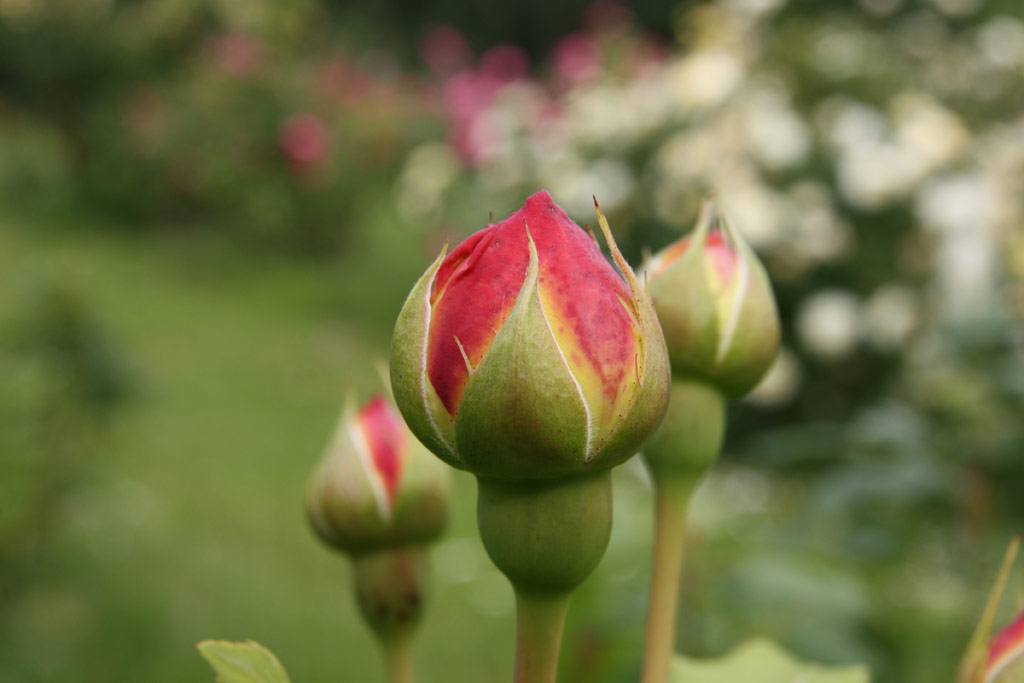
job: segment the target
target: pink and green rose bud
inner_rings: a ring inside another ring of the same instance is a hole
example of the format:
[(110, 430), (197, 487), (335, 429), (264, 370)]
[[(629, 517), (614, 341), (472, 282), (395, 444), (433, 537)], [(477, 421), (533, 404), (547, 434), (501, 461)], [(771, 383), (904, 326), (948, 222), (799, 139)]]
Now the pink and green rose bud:
[(398, 405), (414, 433), (444, 461), (484, 477), (511, 480), (558, 477), (613, 467), (633, 455), (664, 414), (670, 377), (665, 345), (650, 299), (618, 251), (603, 216), (598, 215), (619, 272), (605, 259), (594, 237), (576, 226), (545, 190), (531, 196), (520, 210), (470, 236), (446, 256), (443, 252), (415, 286), (399, 315), (392, 344), (392, 384)]
[(982, 683), (1024, 683), (1024, 613), (996, 636), (989, 647), (988, 656)]
[(333, 437), (308, 485), (306, 504), (308, 517), (315, 531), (327, 543), (345, 552), (355, 555), (406, 545), (428, 542), (443, 532), (447, 520), (448, 474), (443, 465), (430, 455), (410, 432), (394, 407), (381, 396), (372, 398), (358, 413), (346, 408)]
[(729, 397), (741, 396), (751, 390), (768, 370), (778, 351), (780, 339), (780, 322), (774, 297), (766, 271), (754, 253), (734, 228), (717, 211), (709, 201), (704, 206), (695, 232), (660, 251), (645, 267), (650, 293), (665, 336), (674, 374), (708, 381)]

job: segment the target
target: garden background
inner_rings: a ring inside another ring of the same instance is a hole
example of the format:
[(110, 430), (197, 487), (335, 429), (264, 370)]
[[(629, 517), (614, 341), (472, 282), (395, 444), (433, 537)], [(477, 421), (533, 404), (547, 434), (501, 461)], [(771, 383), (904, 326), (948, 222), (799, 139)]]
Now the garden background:
[[(383, 681), (382, 666), (350, 596), (347, 563), (316, 541), (303, 518), (303, 484), (327, 442), (346, 392), (365, 398), (382, 387), (376, 363), (387, 356), (391, 327), (408, 290), (442, 246), (512, 212), (533, 190), (545, 187), (579, 224), (594, 223), (591, 195), (596, 195), (633, 264), (692, 227), (700, 199), (711, 190), (766, 263), (775, 284), (784, 326), (783, 353), (756, 394), (731, 408), (726, 454), (694, 502), (679, 638), (688, 655), (717, 655), (754, 634), (774, 638), (802, 657), (829, 663), (868, 663), (878, 683), (950, 681), (1007, 543), (1024, 521), (1024, 11), (1018, 0), (725, 0), (677, 5), (664, 0), (494, 4), (449, 0), (368, 4), (335, 0), (0, 0), (0, 681), (212, 681), (193, 645), (204, 638), (256, 639), (276, 651), (295, 681)], [(457, 474), (450, 532), (434, 552), (434, 589), (415, 649), (423, 681), (483, 681), (510, 669), (513, 637), (512, 592), (478, 544), (472, 478)], [(617, 470), (615, 527), (606, 560), (574, 597), (562, 659), (562, 681), (635, 682), (640, 667), (649, 564), (651, 491), (639, 461)]]

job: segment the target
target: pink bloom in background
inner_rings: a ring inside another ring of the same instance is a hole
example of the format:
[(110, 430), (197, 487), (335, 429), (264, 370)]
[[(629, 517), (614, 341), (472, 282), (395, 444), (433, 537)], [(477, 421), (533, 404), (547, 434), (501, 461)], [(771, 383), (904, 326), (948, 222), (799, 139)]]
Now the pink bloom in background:
[(472, 54), (468, 43), (460, 32), (453, 27), (446, 25), (440, 25), (430, 30), (424, 37), (421, 43), (421, 58), (435, 76), (442, 78), (450, 76), (468, 66), (472, 58)]
[(264, 46), (258, 38), (244, 33), (225, 33), (208, 37), (204, 44), (204, 51), (213, 62), (227, 74), (236, 77), (242, 77), (252, 75), (262, 66), (265, 54)]
[(481, 57), (478, 67), (478, 72), (482, 77), (490, 79), (501, 85), (521, 80), (527, 77), (529, 70), (529, 63), (526, 53), (522, 48), (509, 44), (500, 44), (486, 51)]
[(443, 87), (444, 106), (449, 119), (452, 144), (465, 163), (472, 165), (477, 164), (485, 159), (495, 140), (495, 135), (491, 128), (486, 116), (501, 89), (508, 85), (525, 79), (529, 72), (529, 63), (525, 53), (521, 48), (505, 44), (489, 49), (481, 58), (477, 66), (464, 69), (448, 78)]
[(311, 114), (297, 114), (289, 117), (284, 121), (280, 129), (278, 140), (281, 148), (296, 171), (302, 171), (310, 169), (318, 165), (326, 158), (330, 144), (330, 134), (327, 127), (320, 118)]
[(552, 67), (557, 78), (565, 84), (575, 84), (592, 78), (600, 73), (601, 68), (599, 50), (593, 39), (584, 33), (576, 32), (563, 37), (554, 47), (551, 55)]

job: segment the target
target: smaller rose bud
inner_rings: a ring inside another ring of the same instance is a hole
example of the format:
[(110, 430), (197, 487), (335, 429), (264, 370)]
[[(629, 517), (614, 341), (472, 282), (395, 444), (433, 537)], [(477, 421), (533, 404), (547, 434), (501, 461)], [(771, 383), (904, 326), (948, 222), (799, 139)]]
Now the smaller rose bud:
[(667, 342), (673, 375), (706, 380), (728, 396), (737, 397), (750, 391), (768, 370), (779, 348), (780, 326), (778, 313), (768, 276), (759, 260), (737, 231), (718, 212), (710, 200), (704, 206), (695, 231), (658, 253), (645, 268), (651, 297)]
[(448, 484), (446, 467), (430, 454), (409, 431), (396, 409), (382, 397), (376, 396), (356, 413), (347, 409), (340, 420), (335, 433), (309, 483), (307, 493), (307, 513), (314, 530), (328, 544), (353, 555), (430, 541), (443, 531), (447, 518)]
[(989, 647), (988, 656), (982, 683), (1019, 683), (1024, 680), (1024, 612), (1019, 617), (996, 636)]

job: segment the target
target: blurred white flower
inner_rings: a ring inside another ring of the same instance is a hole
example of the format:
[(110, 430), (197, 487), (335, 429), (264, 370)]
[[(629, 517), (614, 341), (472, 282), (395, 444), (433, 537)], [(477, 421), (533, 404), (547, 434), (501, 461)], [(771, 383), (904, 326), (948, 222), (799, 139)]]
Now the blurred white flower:
[(593, 161), (576, 173), (570, 173), (548, 179), (551, 189), (557, 196), (562, 197), (562, 205), (570, 215), (586, 216), (593, 214), (593, 198), (596, 197), (605, 211), (613, 211), (624, 203), (632, 194), (634, 182), (632, 173), (627, 165), (616, 159), (607, 158)]
[(820, 206), (798, 216), (796, 221), (797, 235), (793, 247), (814, 262), (822, 263), (832, 261), (841, 256), (846, 250), (851, 241), (851, 229), (829, 208)]
[(919, 324), (919, 303), (912, 290), (903, 286), (890, 284), (878, 288), (869, 298), (864, 307), (863, 314), (864, 332), (869, 343), (883, 351), (895, 351), (904, 345)]
[[(1012, 206), (1008, 208), (1001, 208), (1001, 212), (1007, 212), (1019, 217), (1021, 208), (1014, 197), (1021, 195), (1021, 186), (1024, 182), (1024, 117), (1011, 124), (999, 124), (994, 126), (979, 137), (973, 154), (979, 169), (986, 177), (998, 179), (1005, 199), (1009, 199)], [(1013, 223), (1015, 219), (1003, 217), (1005, 223)]]
[(975, 173), (949, 175), (931, 180), (921, 189), (916, 198), (915, 212), (918, 219), (924, 226), (943, 233), (972, 232), (989, 232), (998, 198), (996, 188), (983, 175)]
[(959, 117), (926, 94), (909, 92), (900, 94), (893, 100), (892, 107), (897, 142), (905, 149), (910, 149), (922, 156), (933, 168), (947, 164), (963, 151), (970, 140), (968, 131)]
[(967, 16), (976, 13), (984, 3), (985, 0), (931, 0), (933, 5), (942, 12), (950, 16)]
[(722, 49), (707, 49), (695, 52), (679, 60), (674, 67), (672, 85), (679, 104), (685, 109), (699, 109), (708, 108), (721, 103), (731, 94), (742, 81), (745, 74), (744, 65), (736, 55)]
[(566, 114), (570, 122), (569, 129), (577, 142), (583, 145), (596, 145), (603, 148), (618, 149), (623, 148), (635, 139), (637, 133), (632, 108), (619, 87), (609, 83), (597, 82), (576, 88), (568, 94), (566, 101)]
[(928, 167), (922, 155), (892, 143), (865, 145), (849, 149), (842, 154), (837, 163), (837, 185), (843, 196), (852, 204), (864, 209), (874, 209), (903, 198), (927, 175)]
[(861, 70), (865, 55), (865, 36), (858, 32), (845, 28), (838, 28), (830, 26), (824, 26), (821, 30), (819, 35), (814, 44), (814, 66), (821, 72), (830, 78), (838, 80), (851, 77)]
[(798, 312), (796, 322), (796, 329), (799, 338), (808, 351), (826, 359), (839, 359), (851, 353), (857, 345), (860, 332), (860, 303), (857, 297), (848, 291), (830, 289), (820, 291), (805, 299)]
[(984, 58), (993, 66), (1001, 68), (1010, 68), (1024, 63), (1024, 22), (1010, 16), (997, 16), (987, 21), (979, 30), (977, 36), (978, 49)]
[(425, 143), (412, 150), (408, 156), (396, 186), (396, 202), (398, 210), (405, 220), (413, 225), (431, 216), (440, 210), (442, 195), (456, 177), (459, 167), (458, 161), (451, 146), (440, 143)]
[(885, 116), (874, 107), (843, 97), (834, 96), (827, 99), (817, 106), (813, 115), (816, 124), (825, 140), (836, 149), (843, 150), (881, 142), (889, 133), (889, 127)]
[(745, 174), (732, 173), (725, 176), (717, 183), (715, 191), (724, 214), (728, 216), (732, 222), (750, 244), (756, 248), (766, 248), (778, 241), (782, 235), (783, 200), (778, 194), (753, 174), (749, 172)]
[(995, 287), (995, 273), (998, 265), (996, 244), (994, 235), (996, 210), (999, 204), (998, 188), (982, 174), (959, 174), (930, 181), (918, 194), (915, 209), (921, 223), (939, 233), (941, 239), (937, 259), (937, 271), (939, 294), (943, 300), (943, 312), (952, 318), (971, 314), (988, 301)]
[(767, 88), (760, 88), (748, 97), (743, 104), (745, 108), (745, 130), (748, 143), (752, 153), (766, 168), (776, 170), (795, 165), (805, 160), (810, 151), (811, 141), (809, 128), (803, 119), (794, 111), (781, 93)]
[(790, 349), (783, 347), (765, 376), (759, 383), (743, 400), (757, 406), (770, 407), (780, 406), (792, 401), (800, 389), (803, 377), (803, 373), (797, 356)]
[(736, 11), (749, 14), (756, 15), (767, 14), (776, 11), (784, 6), (788, 0), (724, 0), (726, 4)]

